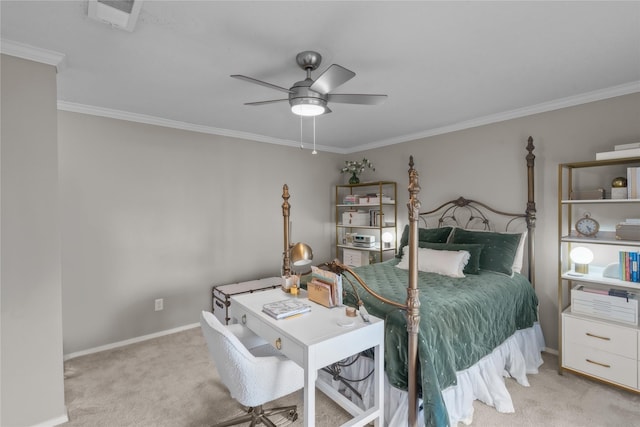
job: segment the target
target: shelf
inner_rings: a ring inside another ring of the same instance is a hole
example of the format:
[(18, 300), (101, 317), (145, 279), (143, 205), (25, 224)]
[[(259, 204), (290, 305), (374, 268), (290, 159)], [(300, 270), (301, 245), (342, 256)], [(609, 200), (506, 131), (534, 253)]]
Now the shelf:
[(612, 286), (618, 288), (635, 289), (640, 291), (640, 283), (625, 281), (619, 279), (603, 277), (602, 274), (604, 267), (590, 265), (589, 267), (590, 273), (586, 274), (576, 273), (572, 270), (564, 272), (561, 276), (563, 280), (578, 281), (576, 282), (590, 283), (607, 286)]
[[(346, 252), (350, 249), (363, 253), (369, 253), (371, 262), (381, 262), (394, 255), (397, 250), (398, 234), (397, 225), (397, 184), (393, 181), (375, 181), (356, 184), (339, 184), (335, 186), (335, 197), (334, 201), (335, 213), (335, 256), (339, 258), (344, 257)], [(349, 241), (347, 234), (375, 236), (376, 245), (372, 247), (365, 247), (342, 243)], [(382, 247), (382, 235), (390, 232), (394, 236), (389, 248)], [(360, 196), (356, 199), (346, 199), (347, 196)], [(358, 203), (344, 203), (347, 201), (354, 201)]]
[(337, 204), (336, 207), (343, 208), (348, 208), (367, 207), (378, 207), (382, 205), (383, 206), (395, 206), (395, 202), (384, 202), (380, 203), (358, 204)]
[(561, 200), (561, 204), (623, 204), (628, 203), (626, 204), (640, 203), (640, 199), (595, 199), (575, 200), (570, 199), (566, 200)]
[(342, 228), (353, 228), (368, 229), (372, 229), (376, 230), (381, 228), (385, 229), (386, 228), (394, 228), (397, 226), (394, 224), (390, 224), (382, 226), (376, 226), (360, 225), (362, 226), (354, 225), (346, 225), (338, 224), (337, 227)]
[[(604, 291), (614, 289), (625, 290), (640, 296), (640, 283), (602, 276), (606, 266), (612, 266), (609, 275), (620, 276), (618, 261), (620, 251), (640, 251), (640, 240), (620, 240), (616, 238), (616, 228), (623, 218), (632, 218), (640, 205), (640, 198), (626, 199), (570, 199), (578, 196), (574, 191), (581, 187), (594, 189), (607, 187), (613, 177), (629, 175), (628, 167), (640, 167), (640, 157), (623, 158), (558, 164), (558, 223), (559, 266), (557, 289), (559, 374), (565, 370), (581, 374), (614, 385), (621, 385), (635, 392), (640, 391), (637, 374), (639, 369), (637, 323), (633, 325), (615, 320), (624, 318), (621, 302), (616, 297), (604, 298), (594, 293), (592, 297), (574, 292), (574, 287), (579, 285)], [(589, 209), (598, 213), (600, 224), (607, 224), (594, 237), (585, 237), (578, 234), (573, 225)], [(582, 245), (588, 245), (594, 254), (594, 263), (589, 264), (588, 273), (584, 274), (571, 270), (570, 249)], [(571, 303), (579, 309), (580, 313), (572, 312)], [(598, 192), (586, 196), (602, 196)], [(632, 349), (626, 353), (619, 352), (628, 348)]]
[(611, 166), (626, 165), (634, 163), (640, 163), (640, 157), (628, 157), (624, 158), (600, 160), (577, 162), (567, 163), (560, 165), (569, 169), (586, 168), (602, 166)]
[(616, 239), (615, 235), (616, 235), (615, 231), (600, 231), (597, 236), (593, 237), (585, 237), (573, 234), (567, 235), (561, 237), (561, 242), (567, 242), (587, 244), (602, 244), (606, 245), (629, 246), (640, 246), (640, 241), (628, 240), (624, 240)]
[(339, 184), (335, 187), (346, 188), (369, 187), (374, 186), (387, 185), (391, 185), (395, 186), (397, 182), (393, 181), (373, 181), (369, 182), (365, 182), (356, 184)]
[(395, 251), (395, 247), (387, 248), (381, 248), (379, 244), (376, 244), (372, 247), (363, 247), (346, 244), (339, 244), (337, 245), (339, 248), (350, 249), (368, 251), (379, 251), (381, 250), (385, 252), (388, 251)]

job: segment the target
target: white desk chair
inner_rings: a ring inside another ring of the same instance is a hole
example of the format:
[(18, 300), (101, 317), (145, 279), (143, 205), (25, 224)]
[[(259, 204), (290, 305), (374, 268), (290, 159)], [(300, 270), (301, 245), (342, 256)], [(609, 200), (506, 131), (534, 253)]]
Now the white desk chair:
[(245, 406), (249, 407), (248, 413), (232, 420), (217, 424), (217, 427), (230, 426), (250, 422), (252, 426), (262, 423), (270, 427), (276, 427), (267, 417), (272, 415), (286, 413), (288, 420), (295, 421), (298, 417), (296, 405), (269, 409), (263, 409), (263, 404), (302, 389), (304, 385), (304, 370), (247, 328), (239, 324), (225, 326), (210, 312), (202, 310), (200, 323), (211, 357), (214, 362), (222, 381), (229, 391), (232, 397)]

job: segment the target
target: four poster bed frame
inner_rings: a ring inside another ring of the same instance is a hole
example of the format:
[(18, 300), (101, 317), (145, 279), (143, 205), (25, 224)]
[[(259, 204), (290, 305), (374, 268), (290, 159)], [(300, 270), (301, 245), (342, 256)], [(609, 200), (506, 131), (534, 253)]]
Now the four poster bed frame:
[[(499, 211), (479, 202), (461, 197), (447, 202), (432, 210), (421, 212), (421, 204), (418, 198), (420, 190), (418, 174), (414, 167), (413, 155), (410, 157), (408, 174), (409, 178), (408, 227), (409, 231), (408, 248), (404, 255), (408, 257), (408, 285), (406, 291), (407, 298), (405, 304), (394, 301), (379, 294), (374, 290), (351, 268), (336, 260), (325, 265), (331, 270), (339, 274), (348, 273), (374, 298), (406, 313), (406, 328), (408, 336), (407, 352), (408, 370), (407, 376), (408, 408), (408, 426), (417, 426), (419, 409), (418, 358), (418, 339), (420, 319), (420, 305), (418, 283), (419, 220), (427, 223), (426, 217), (442, 212), (437, 220), (439, 227), (454, 222), (455, 226), (466, 228), (475, 222), (485, 229), (491, 229), (485, 211), (500, 216), (509, 218), (506, 229), (513, 220), (520, 219), (525, 220), (527, 231), (527, 278), (532, 287), (535, 287), (534, 233), (536, 220), (536, 208), (534, 196), (534, 165), (535, 161), (533, 139), (529, 136), (526, 148), (527, 184), (527, 203), (524, 213), (510, 213)], [(283, 211), (285, 227), (285, 258), (288, 246), (289, 195), (285, 184)], [(460, 224), (459, 210), (466, 210), (467, 220)], [(363, 304), (362, 300), (357, 296), (359, 306)]]

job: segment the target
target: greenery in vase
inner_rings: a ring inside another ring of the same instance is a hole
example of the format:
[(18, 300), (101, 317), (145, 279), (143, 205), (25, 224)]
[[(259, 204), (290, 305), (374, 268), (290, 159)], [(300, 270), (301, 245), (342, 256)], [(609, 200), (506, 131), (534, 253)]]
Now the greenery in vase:
[(374, 171), (375, 171), (375, 166), (366, 158), (364, 158), (360, 161), (351, 161), (349, 160), (345, 161), (345, 166), (341, 169), (341, 173), (347, 173), (352, 175), (356, 177), (363, 172), (366, 167)]

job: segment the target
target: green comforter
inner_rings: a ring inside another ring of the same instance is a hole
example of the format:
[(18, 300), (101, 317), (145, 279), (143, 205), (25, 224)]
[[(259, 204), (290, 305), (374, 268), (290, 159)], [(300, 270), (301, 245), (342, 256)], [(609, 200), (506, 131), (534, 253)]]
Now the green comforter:
[[(518, 330), (531, 327), (537, 319), (537, 298), (531, 285), (524, 276), (516, 273), (513, 277), (482, 270), (479, 275), (468, 275), (464, 278), (453, 278), (433, 273), (418, 272), (420, 306), (420, 330), (418, 340), (419, 375), (424, 407), (425, 426), (449, 426), (448, 417), (441, 391), (456, 383), (456, 371), (464, 370), (476, 363)], [(375, 299), (351, 279), (357, 287), (359, 295), (372, 315), (385, 319), (385, 370), (392, 385), (406, 391), (408, 384), (407, 335), (405, 313)], [(398, 260), (393, 260), (354, 269), (368, 285), (379, 294), (397, 302), (406, 303), (408, 280), (408, 271), (395, 267)], [(344, 288), (348, 295), (345, 303), (353, 302), (352, 287), (345, 281)]]

